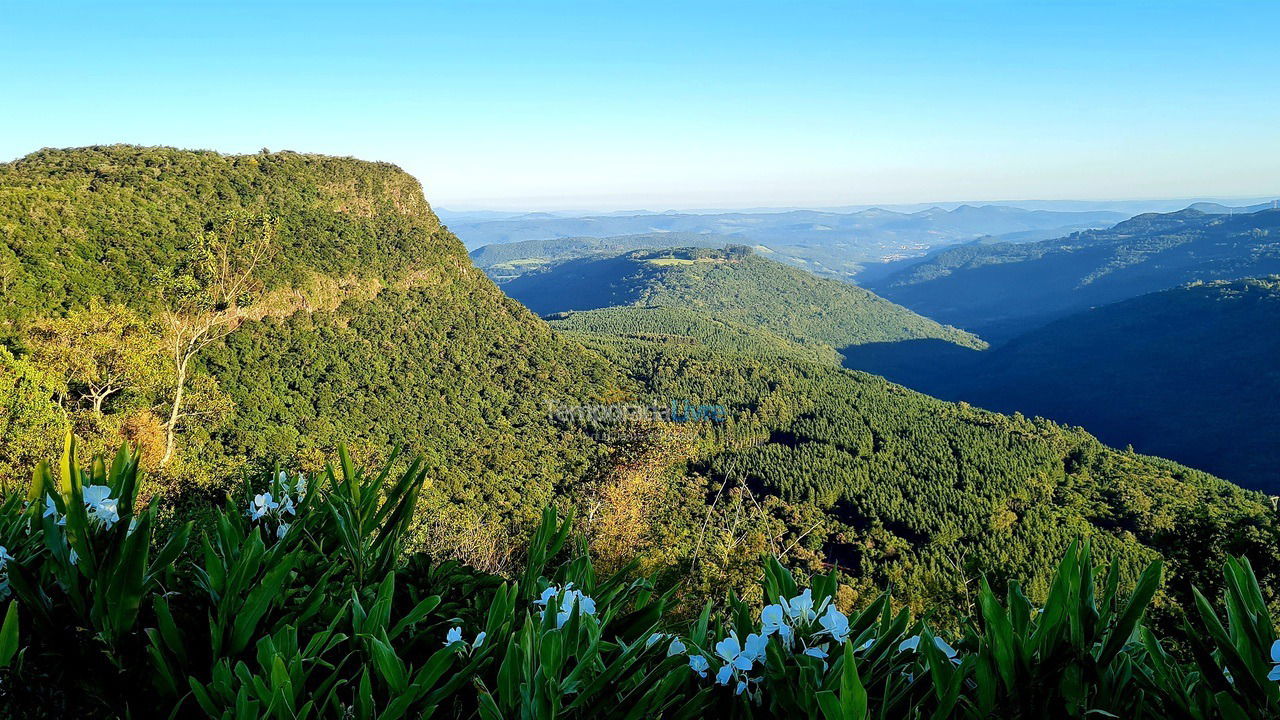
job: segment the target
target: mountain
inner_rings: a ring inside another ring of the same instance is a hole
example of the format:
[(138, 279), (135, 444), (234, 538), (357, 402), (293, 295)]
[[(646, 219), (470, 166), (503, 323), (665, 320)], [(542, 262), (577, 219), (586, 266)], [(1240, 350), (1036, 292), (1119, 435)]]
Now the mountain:
[(967, 401), (1002, 412), (1019, 411), (1085, 427), (1108, 443), (1174, 459), (1254, 489), (1280, 495), (1275, 469), (1280, 463), (1280, 411), (1273, 400), (1280, 395), (1280, 374), (1274, 362), (1280, 355), (1280, 278), (1204, 282), (1154, 293), (1070, 315), (986, 352), (933, 353), (927, 362), (908, 363), (883, 351), (850, 356), (850, 364), (940, 397)]
[[(697, 310), (624, 306), (553, 317), (551, 325), (569, 337), (599, 351), (634, 380), (640, 400), (659, 407), (720, 406), (727, 410), (727, 421), (674, 424), (697, 434), (699, 450), (688, 459), (688, 478), (630, 502), (687, 520), (665, 521), (640, 547), (646, 564), (660, 558), (700, 569), (682, 580), (690, 587), (718, 587), (736, 574), (739, 560), (765, 548), (786, 549), (791, 558), (813, 570), (835, 569), (858, 605), (871, 597), (878, 583), (893, 582), (896, 597), (914, 608), (931, 608), (941, 622), (964, 603), (966, 574), (980, 571), (999, 586), (1012, 577), (1025, 578), (1028, 597), (1044, 598), (1052, 578), (1047, 560), (1074, 540), (1088, 537), (1097, 553), (1118, 562), (1126, 579), (1157, 554), (1169, 561), (1172, 594), (1183, 593), (1187, 580), (1212, 581), (1206, 572), (1224, 552), (1248, 554), (1258, 566), (1276, 568), (1277, 527), (1269, 501), (1204, 473), (1163, 460), (1109, 448), (1083, 430), (937, 400), (874, 376), (807, 359), (764, 342), (732, 327), (714, 340), (721, 322)], [(1177, 603), (1166, 603), (1162, 612), (1176, 614)]]
[(719, 235), (681, 232), (668, 232), (599, 238), (583, 237), (531, 240), (483, 246), (469, 252), (472, 261), (496, 282), (503, 283), (520, 275), (560, 261), (596, 256), (615, 255), (631, 251), (647, 249), (698, 247), (718, 248), (737, 243), (733, 237)]
[(699, 311), (713, 317), (767, 329), (790, 340), (839, 348), (866, 343), (932, 338), (966, 347), (984, 347), (981, 339), (938, 324), (854, 286), (823, 278), (765, 258), (743, 246), (720, 250), (692, 248), (637, 252), (607, 258), (574, 260), (554, 265), (540, 272), (528, 273), (505, 283), (502, 289), (540, 315), (624, 305), (677, 307)]
[(737, 353), (757, 357), (777, 357), (839, 366), (842, 358), (832, 347), (819, 344), (802, 344), (763, 329), (680, 307), (649, 306), (645, 307), (623, 306), (584, 311), (572, 311), (550, 315), (547, 319), (557, 329), (565, 332), (615, 336), (619, 338), (680, 345), (693, 345), (707, 348), (713, 351)]
[(1252, 213), (1270, 209), (1276, 209), (1276, 201), (1258, 203), (1246, 206), (1229, 206), (1214, 202), (1200, 202), (1194, 203), (1188, 206), (1189, 209), (1210, 214), (1227, 214)]
[(1018, 244), (968, 245), (943, 251), (927, 261), (869, 284), (870, 289), (923, 315), (975, 332), (995, 343), (1074, 312), (1191, 282), (1268, 275), (1280, 272), (1280, 211), (1266, 210), (1250, 214), (1224, 215), (1185, 210), (1176, 213), (1140, 215), (1105, 230), (1088, 231), (1053, 240)]
[[(1042, 237), (1056, 237), (1081, 228), (1106, 227), (1128, 216), (1110, 210), (1066, 212), (1024, 209), (999, 205), (961, 205), (947, 209), (929, 207), (908, 213), (872, 207), (849, 212), (794, 210), (763, 212), (672, 212), (656, 214), (621, 214), (574, 217), (528, 217), (481, 221), (461, 216), (450, 224), (470, 249), (512, 243), (590, 237), (602, 238), (673, 233), (729, 237), (735, 243), (768, 247), (778, 258), (819, 274), (846, 279), (856, 276), (865, 265), (920, 255), (931, 248), (965, 242), (981, 237), (1040, 233)], [(531, 254), (507, 260), (536, 258), (540, 255)], [(660, 242), (650, 247), (670, 247), (670, 243)]]
[[(465, 526), (482, 512), (492, 517), (535, 518), (557, 487), (597, 462), (603, 448), (582, 432), (555, 426), (547, 416), (547, 402), (586, 401), (610, 392), (617, 374), (597, 356), (558, 336), (471, 265), (461, 243), (439, 223), (414, 179), (393, 165), (287, 152), (236, 156), (161, 148), (113, 146), (41, 151), (0, 166), (0, 267), (4, 284), (0, 334), (20, 358), (37, 323), (86, 311), (94, 300), (119, 304), (157, 323), (177, 293), (202, 273), (199, 239), (230, 227), (228, 218), (251, 216), (273, 226), (274, 255), (258, 270), (263, 292), (228, 336), (200, 351), (191, 367), (208, 402), (181, 428), (177, 459), (163, 475), (195, 483), (235, 477), (236, 468), (284, 463), (314, 470), (344, 441), (358, 458), (377, 458), (397, 443), (431, 458), (432, 492), (453, 507)], [(163, 382), (112, 395), (100, 418), (88, 410), (72, 413), (78, 433), (103, 445), (155, 441), (172, 389)], [(447, 526), (450, 513), (441, 511), (439, 523)]]
[[(1187, 581), (1214, 593), (1222, 586), (1214, 571), (1228, 555), (1248, 555), (1266, 588), (1276, 586), (1280, 529), (1267, 498), (1166, 460), (1110, 449), (1082, 430), (936, 400), (878, 377), (837, 367), (835, 349), (870, 343), (935, 342), (973, 353), (982, 343), (850, 285), (814, 277), (741, 248), (646, 251), (560, 263), (506, 283), (542, 311), (581, 309), (546, 323), (505, 294), (469, 261), (461, 243), (439, 223), (414, 179), (390, 165), (291, 153), (234, 156), (159, 148), (115, 146), (43, 151), (0, 167), (0, 251), (4, 350), (0, 355), (0, 458), (12, 471), (0, 492), (26, 485), (16, 458), (39, 457), (69, 423), (87, 451), (134, 443), (148, 471), (144, 494), (176, 521), (193, 518), (265, 469), (316, 470), (346, 441), (357, 464), (369, 464), (395, 443), (423, 456), (428, 478), (409, 548), (512, 576), (521, 572), (516, 542), (544, 508), (578, 509), (581, 539), (606, 568), (652, 575), (695, 609), (708, 598), (758, 593), (760, 557), (774, 552), (804, 574), (833, 570), (844, 604), (863, 608), (890, 582), (897, 601), (925, 611), (943, 628), (972, 597), (972, 578), (984, 572), (1001, 592), (1017, 577), (1034, 603), (1044, 603), (1057, 559), (1071, 543), (1086, 537), (1099, 560), (1114, 560), (1126, 586), (1156, 556), (1168, 560), (1168, 590), (1152, 611), (1168, 620), (1185, 606)], [(168, 348), (196, 321), (225, 322), (226, 333), (197, 348), (184, 380)], [(169, 463), (156, 455), (172, 429), (178, 446)], [(621, 410), (652, 407), (657, 412), (619, 421)], [(164, 421), (170, 407), (182, 409), (176, 426)], [(434, 569), (412, 579), (434, 584)]]

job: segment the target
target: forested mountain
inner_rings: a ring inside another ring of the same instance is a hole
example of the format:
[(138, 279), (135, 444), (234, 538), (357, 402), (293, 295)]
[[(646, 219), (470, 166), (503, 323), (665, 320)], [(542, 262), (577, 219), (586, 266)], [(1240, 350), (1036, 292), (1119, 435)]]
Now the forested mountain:
[[(415, 180), (392, 165), (285, 152), (235, 156), (157, 148), (115, 146), (42, 151), (0, 166), (0, 334), (17, 354), (0, 369), (0, 386), (24, 388), (24, 417), (0, 423), (0, 442), (8, 447), (17, 479), (30, 478), (29, 456), (44, 454), (46, 438), (60, 443), (55, 398), (66, 408), (79, 435), (99, 448), (127, 441), (142, 444), (150, 469), (158, 468), (170, 425), (177, 436), (165, 473), (182, 480), (235, 477), (236, 468), (277, 462), (315, 469), (345, 441), (359, 458), (382, 456), (397, 442), (431, 458), (432, 487), (469, 517), (531, 517), (559, 485), (581, 475), (602, 449), (581, 432), (552, 425), (545, 403), (595, 399), (613, 388), (615, 372), (596, 356), (557, 336), (472, 266), (460, 242), (438, 223)], [(213, 328), (193, 344), (183, 396), (177, 398), (174, 332), (187, 338), (208, 325)], [(121, 367), (126, 378), (97, 409), (85, 398)], [(86, 357), (85, 338), (100, 340), (92, 364), (61, 363), (71, 353)], [(100, 348), (123, 347), (127, 338), (136, 352), (125, 358)], [(261, 248), (263, 260), (253, 264), (246, 248)]]
[(585, 311), (573, 311), (547, 316), (556, 329), (661, 343), (704, 346), (710, 349), (766, 357), (778, 356), (799, 360), (839, 365), (842, 357), (831, 346), (794, 342), (767, 330), (680, 307), (654, 306), (624, 306)]
[(1280, 211), (1268, 210), (1247, 214), (1225, 215), (1186, 210), (1174, 213), (1140, 215), (1106, 230), (1086, 231), (1059, 239), (1023, 244), (968, 245), (941, 252), (928, 261), (870, 284), (872, 290), (923, 315), (966, 329), (996, 343), (1070, 313), (1199, 280), (1206, 281), (1268, 275), (1280, 272)]
[[(1208, 581), (1201, 571), (1224, 552), (1247, 554), (1273, 578), (1277, 570), (1277, 525), (1268, 500), (1205, 474), (1164, 460), (1110, 449), (1082, 430), (935, 400), (877, 377), (743, 345), (727, 347), (634, 332), (647, 324), (652, 308), (622, 307), (554, 318), (551, 324), (621, 365), (650, 399), (721, 403), (731, 411), (724, 425), (703, 424), (701, 450), (690, 461), (694, 490), (680, 484), (661, 492), (655, 507), (680, 508), (696, 518), (709, 501), (708, 517), (744, 516), (745, 536), (726, 535), (704, 551), (731, 570), (734, 557), (761, 548), (783, 548), (815, 568), (830, 562), (860, 600), (878, 583), (892, 581), (901, 597), (943, 616), (965, 603), (970, 589), (957, 579), (979, 570), (998, 583), (1013, 576), (1026, 579), (1031, 597), (1044, 597), (1050, 577), (1046, 561), (1074, 539), (1089, 538), (1102, 555), (1119, 560), (1128, 578), (1157, 553), (1171, 561), (1175, 593), (1187, 580)], [(695, 528), (663, 529), (644, 546), (649, 556), (676, 557), (691, 551), (687, 533), (697, 533)]]
[(1280, 282), (1272, 278), (1200, 283), (1151, 294), (1071, 315), (1018, 337), (1003, 346), (984, 352), (934, 354), (925, 361), (911, 364), (898, 357), (875, 357), (873, 352), (850, 357), (855, 365), (941, 398), (963, 400), (1004, 412), (1020, 411), (1086, 427), (1108, 443), (1175, 459), (1245, 486), (1280, 494), (1280, 412), (1274, 399), (1280, 396), (1280, 376), (1274, 361), (1280, 354)]
[(854, 286), (823, 278), (767, 259), (742, 246), (720, 250), (683, 249), (640, 251), (620, 256), (569, 261), (508, 281), (502, 289), (540, 314), (624, 305), (682, 307), (769, 330), (791, 340), (840, 348), (866, 343), (933, 338), (967, 347), (982, 347), (983, 343), (972, 335), (938, 324)]
[[(845, 607), (865, 607), (882, 582), (893, 581), (896, 598), (949, 623), (972, 601), (972, 577), (984, 571), (998, 587), (1019, 576), (1033, 601), (1043, 602), (1054, 563), (1071, 540), (1089, 537), (1099, 558), (1115, 559), (1126, 584), (1156, 555), (1169, 559), (1171, 597), (1183, 599), (1189, 578), (1211, 591), (1221, 583), (1211, 572), (1227, 554), (1246, 554), (1270, 588), (1276, 579), (1280, 530), (1267, 499), (1171, 462), (1110, 449), (1082, 431), (947, 403), (835, 365), (836, 349), (861, 343), (936, 342), (968, 352), (982, 343), (852, 286), (821, 279), (738, 248), (648, 251), (562, 263), (506, 284), (542, 312), (581, 310), (545, 323), (511, 299), (469, 262), (460, 242), (438, 223), (415, 182), (393, 166), (288, 153), (243, 156), (117, 146), (42, 152), (0, 167), (0, 240), (4, 261), (4, 352), (0, 352), (0, 471), (8, 491), (27, 481), (33, 460), (52, 455), (68, 421), (88, 452), (127, 441), (141, 447), (150, 496), (178, 515), (218, 501), (246, 469), (317, 468), (345, 440), (359, 462), (377, 458), (396, 442), (423, 454), (429, 479), (413, 529), (414, 547), (513, 575), (522, 561), (511, 554), (543, 505), (581, 509), (583, 536), (605, 571), (631, 567), (675, 584), (691, 609), (708, 597), (757, 592), (760, 556), (774, 552), (799, 571), (835, 569)], [(670, 411), (669, 416), (582, 421), (575, 411), (625, 406)], [(722, 408), (723, 422), (684, 413), (689, 408)], [(1166, 620), (1179, 606), (1161, 595)]]
[(737, 243), (732, 237), (719, 235), (682, 232), (652, 233), (601, 238), (583, 237), (532, 240), (482, 246), (470, 252), (471, 260), (496, 282), (502, 283), (524, 274), (561, 261), (596, 256), (610, 256), (632, 251), (649, 249), (699, 247), (708, 248), (720, 248)]

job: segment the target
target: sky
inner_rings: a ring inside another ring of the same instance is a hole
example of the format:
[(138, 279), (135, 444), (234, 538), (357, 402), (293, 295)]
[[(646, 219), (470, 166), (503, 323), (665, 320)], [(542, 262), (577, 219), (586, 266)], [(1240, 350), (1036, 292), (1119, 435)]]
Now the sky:
[(450, 209), (595, 209), (802, 206), (977, 200), (1275, 196), (1280, 193), (1280, 2), (770, 2), (348, 2), (79, 2), (0, 0), (0, 162), (42, 148), (126, 142), (247, 153), (265, 147), (395, 162), (420, 179), (432, 204)]

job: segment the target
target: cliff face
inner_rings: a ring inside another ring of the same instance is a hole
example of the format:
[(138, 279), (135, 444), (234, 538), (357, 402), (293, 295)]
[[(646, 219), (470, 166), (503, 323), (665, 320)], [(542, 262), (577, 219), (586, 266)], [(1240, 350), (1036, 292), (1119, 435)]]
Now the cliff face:
[(30, 323), (80, 310), (93, 299), (128, 306), (150, 318), (166, 307), (156, 279), (180, 275), (193, 260), (197, 239), (237, 214), (274, 222), (273, 256), (258, 272), (266, 292), (244, 311), (244, 322), (226, 339), (200, 352), (195, 369), (215, 381), (230, 402), (230, 414), (216, 422), (194, 423), (186, 431), (184, 461), (192, 473), (214, 478), (237, 466), (297, 462), (314, 469), (344, 441), (366, 456), (383, 454), (394, 444), (430, 454), (435, 491), (444, 500), (473, 502), (497, 517), (531, 517), (551, 497), (554, 483), (582, 475), (602, 451), (589, 437), (551, 425), (546, 403), (596, 398), (615, 387), (615, 373), (599, 357), (558, 336), (473, 267), (460, 241), (441, 225), (414, 178), (393, 165), (287, 152), (232, 156), (209, 152), (118, 145), (64, 150), (43, 150), (0, 166), (0, 341), (21, 351)]

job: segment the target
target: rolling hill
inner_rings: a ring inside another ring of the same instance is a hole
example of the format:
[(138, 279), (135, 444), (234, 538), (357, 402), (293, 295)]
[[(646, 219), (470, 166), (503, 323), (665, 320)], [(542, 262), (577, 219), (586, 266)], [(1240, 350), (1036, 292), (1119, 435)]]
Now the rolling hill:
[(824, 278), (769, 260), (742, 246), (726, 249), (679, 249), (637, 252), (611, 257), (568, 261), (508, 281), (502, 289), (541, 315), (574, 310), (588, 310), (621, 305), (679, 307), (716, 317), (770, 330), (792, 341), (823, 344), (838, 349), (859, 344), (930, 338), (967, 347), (984, 347), (982, 341), (972, 335), (940, 325), (854, 286)]
[(970, 245), (943, 251), (929, 260), (870, 284), (872, 290), (921, 314), (974, 332), (996, 344), (1067, 314), (1200, 280), (1209, 281), (1280, 273), (1280, 211), (1268, 210), (1245, 214), (1225, 215), (1186, 210), (1174, 213), (1140, 215), (1107, 229), (1082, 232), (1060, 239), (1020, 244)]

